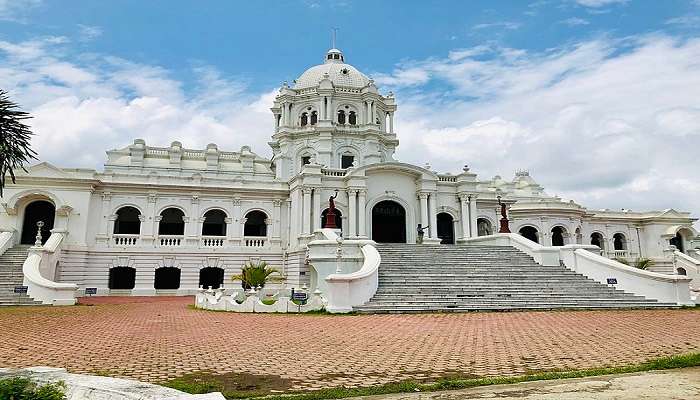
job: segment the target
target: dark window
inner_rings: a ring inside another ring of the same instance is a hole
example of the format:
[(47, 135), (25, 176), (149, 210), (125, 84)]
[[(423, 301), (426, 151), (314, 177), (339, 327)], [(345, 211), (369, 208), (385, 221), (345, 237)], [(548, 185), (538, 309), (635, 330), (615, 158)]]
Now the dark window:
[(345, 117), (345, 113), (343, 110), (339, 110), (337, 116), (338, 114), (338, 124), (345, 124), (346, 120)]
[(356, 125), (357, 121), (357, 117), (355, 112), (354, 111), (350, 111), (349, 113), (348, 120), (349, 124), (352, 125)]
[(174, 208), (169, 208), (164, 210), (161, 214), (161, 220), (159, 223), (159, 235), (184, 235), (185, 224), (184, 219), (184, 214), (181, 210)]
[(177, 289), (180, 287), (180, 283), (181, 269), (174, 267), (160, 267), (155, 270), (154, 289)]
[(267, 215), (261, 211), (255, 210), (250, 212), (245, 216), (246, 220), (244, 227), (244, 236), (267, 236), (267, 226), (265, 222)]
[(117, 219), (116, 217), (113, 234), (140, 234), (140, 212), (136, 208), (128, 206), (119, 209), (116, 213)]
[(26, 206), (25, 211), (21, 239), (21, 244), (34, 244), (35, 242), (38, 228), (36, 223), (41, 220), (44, 224), (41, 229), (42, 239), (42, 244), (45, 244), (49, 237), (54, 226), (55, 212), (55, 208), (53, 204), (47, 201), (39, 200), (40, 201), (35, 201)]
[(315, 125), (316, 124), (318, 119), (318, 115), (316, 111), (313, 111), (311, 114), (310, 123), (311, 125)]
[(216, 289), (220, 288), (223, 283), (224, 279), (224, 271), (222, 268), (214, 267), (205, 267), (200, 270), (199, 277), (199, 286), (205, 289), (211, 288)]
[(109, 272), (109, 276), (108, 285), (109, 289), (120, 289), (129, 290), (135, 288), (135, 276), (136, 272), (135, 268), (123, 266), (119, 267), (110, 268)]
[(522, 227), (519, 232), (520, 235), (536, 243), (538, 243), (538, 232), (536, 228), (529, 226), (525, 226), (527, 227)]
[(564, 229), (561, 227), (554, 227), (551, 232), (552, 234), (552, 246), (564, 246)]
[(614, 250), (626, 250), (626, 239), (624, 235), (620, 233), (618, 233), (613, 236), (613, 240)]
[(352, 165), (353, 167), (354, 160), (354, 156), (350, 155), (342, 155), (341, 160), (341, 168), (345, 169), (346, 168), (350, 168)]
[(597, 246), (602, 249), (604, 249), (604, 245), (603, 243), (604, 241), (602, 236), (600, 233), (594, 232), (596, 233), (591, 234), (591, 245), (593, 245)]
[(305, 111), (301, 116), (301, 126), (306, 126), (308, 123), (308, 115)]
[(310, 164), (311, 157), (309, 156), (304, 156), (300, 158), (302, 159), (301, 160), (302, 166), (309, 164)]
[(438, 213), (437, 216), (437, 235), (441, 240), (440, 244), (455, 244), (454, 233), (454, 228), (453, 219), (451, 215), (447, 213)]
[(219, 210), (209, 210), (204, 215), (204, 221), (202, 227), (202, 235), (207, 236), (226, 236), (226, 215), (223, 211)]

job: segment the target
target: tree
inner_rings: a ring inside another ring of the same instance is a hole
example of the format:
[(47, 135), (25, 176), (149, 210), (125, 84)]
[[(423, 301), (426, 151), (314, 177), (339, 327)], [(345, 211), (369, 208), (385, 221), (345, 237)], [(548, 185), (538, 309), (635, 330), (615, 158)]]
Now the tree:
[(30, 139), (33, 134), (28, 125), (22, 122), (32, 117), (27, 113), (20, 110), (18, 105), (12, 102), (9, 98), (6, 92), (0, 89), (0, 196), (2, 196), (6, 181), (6, 175), (9, 174), (13, 183), (16, 183), (15, 170), (20, 168), (26, 171), (24, 165), (32, 159), (36, 159), (36, 152), (30, 148)]

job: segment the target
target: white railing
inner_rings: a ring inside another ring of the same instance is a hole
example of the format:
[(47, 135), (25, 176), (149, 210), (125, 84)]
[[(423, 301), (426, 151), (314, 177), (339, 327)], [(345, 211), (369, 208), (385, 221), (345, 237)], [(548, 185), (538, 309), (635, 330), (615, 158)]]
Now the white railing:
[(612, 258), (616, 258), (625, 259), (629, 257), (629, 251), (627, 250), (614, 250), (610, 252), (611, 259)]
[(691, 289), (696, 291), (700, 291), (700, 261), (681, 252), (677, 250), (674, 253), (674, 268), (677, 270), (674, 272), (679, 273), (678, 268), (683, 268), (687, 277), (691, 279), (690, 285)]
[(263, 236), (259, 237), (255, 237), (249, 236), (243, 238), (245, 247), (265, 247), (267, 238)]
[(56, 264), (60, 256), (60, 246), (64, 240), (65, 232), (58, 232), (54, 231), (46, 242), (44, 246), (30, 248), (28, 256), (23, 265), (24, 285), (28, 287), (27, 295), (32, 298), (45, 304), (60, 305), (72, 305), (76, 303), (75, 295), (78, 285), (66, 283), (59, 283), (54, 281)]
[(4, 254), (8, 249), (14, 246), (14, 231), (2, 231), (4, 232), (0, 232), (0, 256)]
[(200, 241), (201, 247), (211, 248), (212, 247), (223, 247), (225, 243), (225, 239), (226, 240), (224, 236), (202, 236)]
[(456, 176), (444, 175), (439, 175), (438, 177), (440, 182), (455, 182), (457, 181), (457, 177)]
[(130, 247), (138, 245), (140, 235), (136, 234), (113, 234), (113, 243), (117, 246), (126, 246)]
[(348, 170), (342, 169), (336, 169), (322, 168), (321, 171), (323, 175), (330, 176), (342, 177), (346, 175), (347, 171)]
[(177, 247), (181, 246), (184, 240), (184, 236), (180, 235), (158, 235), (158, 242), (160, 247)]

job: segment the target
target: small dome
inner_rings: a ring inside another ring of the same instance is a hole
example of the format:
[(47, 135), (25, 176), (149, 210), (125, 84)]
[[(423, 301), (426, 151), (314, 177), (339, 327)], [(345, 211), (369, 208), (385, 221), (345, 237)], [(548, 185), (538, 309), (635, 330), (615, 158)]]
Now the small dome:
[(318, 86), (319, 82), (327, 75), (329, 80), (336, 86), (356, 88), (362, 88), (368, 85), (370, 81), (369, 78), (360, 72), (354, 66), (344, 63), (344, 57), (341, 51), (337, 49), (332, 49), (327, 52), (324, 60), (324, 64), (314, 66), (306, 70), (295, 82), (293, 89), (304, 89)]

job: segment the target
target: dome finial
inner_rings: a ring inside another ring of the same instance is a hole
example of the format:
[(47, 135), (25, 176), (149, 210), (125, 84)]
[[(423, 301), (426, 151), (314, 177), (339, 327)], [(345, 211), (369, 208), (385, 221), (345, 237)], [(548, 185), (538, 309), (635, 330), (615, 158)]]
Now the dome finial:
[(337, 30), (338, 32), (339, 28), (335, 27), (333, 28), (332, 29), (332, 37), (331, 48), (334, 49), (336, 48)]

